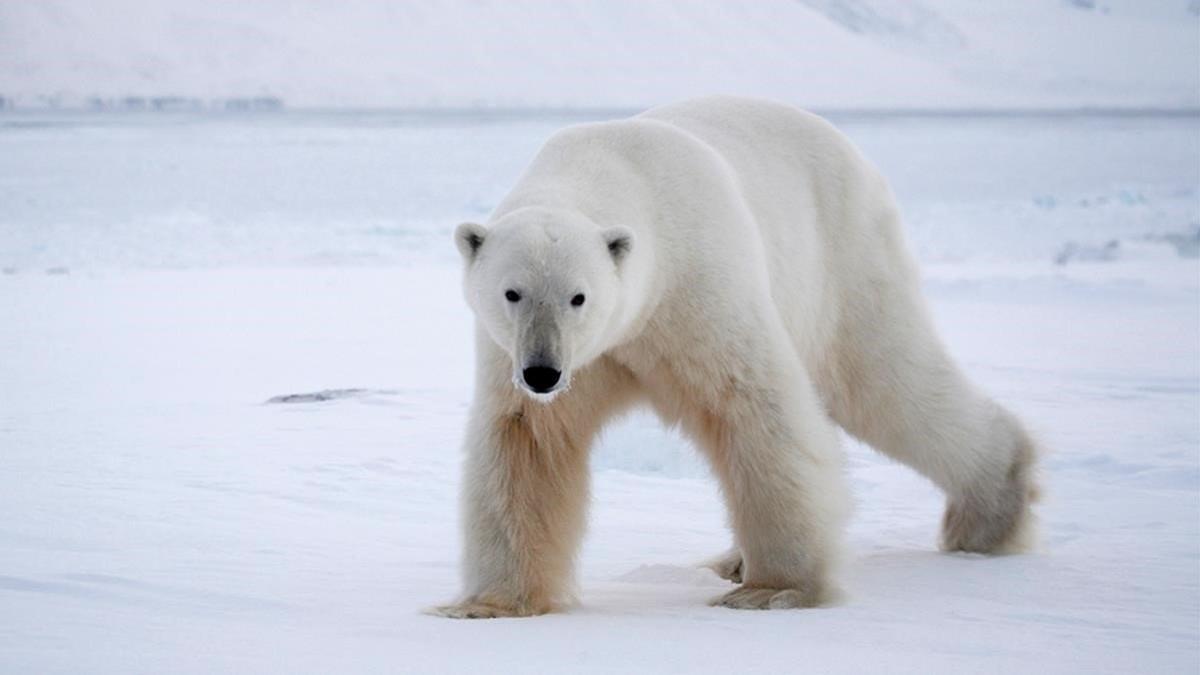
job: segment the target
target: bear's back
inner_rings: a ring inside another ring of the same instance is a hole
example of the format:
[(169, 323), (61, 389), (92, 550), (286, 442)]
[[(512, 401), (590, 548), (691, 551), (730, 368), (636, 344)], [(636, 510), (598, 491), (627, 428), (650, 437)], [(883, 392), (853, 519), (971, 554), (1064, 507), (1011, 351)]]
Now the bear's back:
[(855, 220), (855, 210), (890, 206), (891, 196), (884, 181), (847, 138), (829, 122), (814, 114), (776, 102), (729, 96), (712, 96), (656, 107), (636, 117), (669, 123), (712, 147), (727, 162), (738, 177), (741, 191), (768, 239), (798, 227), (817, 227), (824, 237), (838, 238)]
[[(896, 205), (886, 181), (839, 130), (819, 116), (778, 103), (728, 96), (714, 96), (654, 108), (634, 119), (653, 119), (676, 127), (708, 145), (728, 164), (737, 179), (739, 194), (752, 214), (761, 241), (773, 297), (793, 334), (805, 336), (797, 346), (802, 354), (817, 354), (833, 335), (816, 333), (834, 330), (843, 299), (865, 292), (853, 288), (886, 280), (909, 285), (915, 276), (899, 224)], [(813, 324), (824, 326), (822, 331), (813, 330)]]

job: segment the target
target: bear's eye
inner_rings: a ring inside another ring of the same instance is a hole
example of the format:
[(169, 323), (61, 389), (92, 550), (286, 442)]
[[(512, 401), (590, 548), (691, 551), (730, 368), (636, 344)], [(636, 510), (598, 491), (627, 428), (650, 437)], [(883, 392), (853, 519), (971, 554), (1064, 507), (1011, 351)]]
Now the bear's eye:
[(585, 301), (585, 296), (582, 294), (576, 294), (571, 300), (571, 305), (577, 307), (582, 306)]
[(515, 291), (510, 289), (505, 292), (505, 298), (510, 302), (514, 303), (518, 302), (521, 298), (520, 294)]

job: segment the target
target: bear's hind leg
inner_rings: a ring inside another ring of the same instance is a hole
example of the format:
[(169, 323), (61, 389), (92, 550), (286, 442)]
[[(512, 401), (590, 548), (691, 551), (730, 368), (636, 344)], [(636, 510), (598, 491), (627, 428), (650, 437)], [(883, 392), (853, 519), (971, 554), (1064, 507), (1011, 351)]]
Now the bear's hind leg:
[(1030, 505), (1037, 497), (1033, 474), (1036, 451), (1032, 441), (1017, 419), (998, 405), (993, 404), (997, 410), (990, 438), (998, 440), (999, 448), (1012, 451), (1012, 460), (1002, 475), (990, 475), (959, 487), (949, 496), (942, 524), (941, 546), (944, 550), (1002, 554), (1022, 552), (1034, 545), (1034, 526)]
[(742, 583), (742, 574), (743, 558), (739, 548), (735, 546), (726, 552), (709, 561), (702, 566), (710, 569), (721, 578), (736, 583)]
[(1033, 441), (1017, 418), (976, 389), (966, 379), (939, 342), (925, 308), (913, 290), (911, 298), (899, 291), (870, 312), (870, 318), (849, 326), (842, 341), (828, 398), (833, 418), (850, 433), (885, 454), (908, 465), (933, 481), (948, 496), (940, 543), (944, 550), (989, 553), (1013, 553), (1029, 548), (1034, 537), (1030, 503), (1037, 497), (1034, 476), (1036, 453)]

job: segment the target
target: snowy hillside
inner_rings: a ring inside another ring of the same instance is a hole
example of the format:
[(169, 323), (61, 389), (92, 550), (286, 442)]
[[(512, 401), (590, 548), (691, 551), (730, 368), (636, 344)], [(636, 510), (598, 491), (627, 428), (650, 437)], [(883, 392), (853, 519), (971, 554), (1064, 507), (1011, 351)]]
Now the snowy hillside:
[(486, 2), (451, 0), (400, 3), (368, 0), (339, 3), (273, 0), (249, 3), (130, 0), (7, 0), (0, 5), (0, 96), (19, 105), (85, 105), (93, 98), (111, 101), (131, 97), (178, 96), (203, 102), (231, 97), (277, 97), (294, 107), (638, 106), (712, 92), (766, 96), (814, 107), (1064, 107), (1092, 106), (1193, 107), (1200, 105), (1200, 4), (1195, 0), (1022, 0), (982, 4), (963, 0), (776, 0), (748, 3), (726, 0), (645, 3), (632, 0)]

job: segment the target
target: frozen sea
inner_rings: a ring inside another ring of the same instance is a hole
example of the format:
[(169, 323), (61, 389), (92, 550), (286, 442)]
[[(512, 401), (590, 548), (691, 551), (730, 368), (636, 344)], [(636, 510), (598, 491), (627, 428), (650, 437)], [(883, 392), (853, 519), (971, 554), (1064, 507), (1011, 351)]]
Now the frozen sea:
[(688, 443), (641, 413), (612, 428), (595, 450), (591, 529), (580, 556), (580, 605), (568, 613), (531, 619), (455, 622), (419, 613), (458, 592), (456, 502), (461, 435), (472, 383), (471, 318), (460, 297), (458, 259), (449, 235), (458, 221), (485, 218), (545, 138), (564, 124), (619, 114), (596, 113), (289, 113), (269, 115), (0, 114), (0, 669), (4, 672), (976, 672), (1197, 672), (1200, 652), (1200, 116), (1167, 114), (829, 115), (892, 180), (943, 338), (975, 381), (1025, 418), (1044, 443), (1041, 547), (1031, 555), (1001, 558), (940, 554), (935, 545), (942, 498), (924, 479), (847, 439), (847, 473), (855, 501), (844, 605), (820, 610), (751, 613), (706, 607), (727, 585), (696, 564), (726, 548), (730, 538), (714, 483)]

